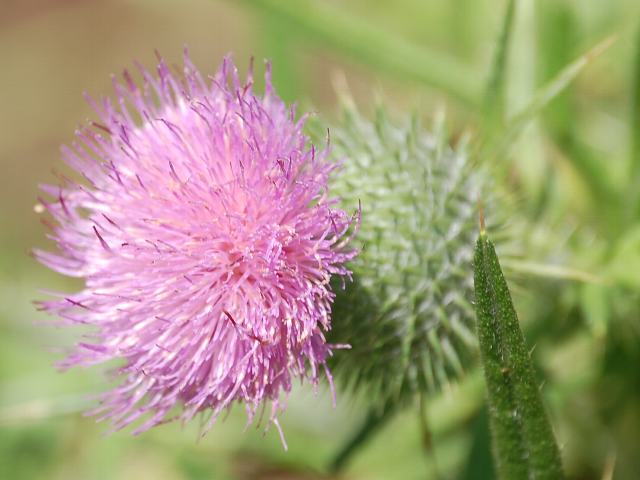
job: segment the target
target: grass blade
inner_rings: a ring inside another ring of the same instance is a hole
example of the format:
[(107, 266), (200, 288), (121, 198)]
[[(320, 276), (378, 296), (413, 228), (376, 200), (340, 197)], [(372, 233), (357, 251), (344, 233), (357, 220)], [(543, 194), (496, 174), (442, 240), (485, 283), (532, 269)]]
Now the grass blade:
[[(538, 46), (540, 52), (538, 68), (540, 72), (539, 79), (542, 84), (551, 80), (567, 65), (577, 56), (576, 46), (580, 44), (575, 8), (570, 2), (563, 0), (543, 0), (536, 3), (537, 32)], [(572, 90), (566, 90), (554, 99), (548, 107), (542, 117), (546, 128), (558, 142), (567, 138), (571, 138), (575, 135), (576, 115), (575, 99)]]
[(515, 272), (549, 278), (575, 281), (592, 284), (605, 284), (604, 278), (590, 272), (574, 268), (569, 266), (548, 264), (516, 259), (503, 259), (502, 264), (505, 267)]
[(640, 29), (637, 35), (636, 49), (634, 63), (635, 61), (632, 83), (631, 105), (632, 109), (631, 114), (630, 134), (631, 150), (630, 184), (629, 189), (630, 199), (629, 204), (636, 210), (632, 212), (636, 218), (640, 215), (638, 204), (640, 193), (638, 190), (640, 187)]
[(515, 15), (516, 0), (508, 0), (507, 6), (500, 35), (498, 41), (493, 64), (488, 83), (483, 106), (490, 134), (493, 134), (495, 129), (503, 123), (505, 110), (506, 98), (506, 84), (507, 62)]
[(90, 407), (89, 395), (85, 394), (77, 394), (60, 397), (37, 399), (9, 406), (0, 406), (0, 426), (15, 425), (19, 425), (31, 422), (42, 422), (58, 416), (81, 412), (86, 410)]
[(560, 456), (536, 383), (529, 355), (508, 288), (493, 245), (483, 229), (477, 242), (474, 263), (474, 277), (476, 298), (477, 327), (482, 361), (486, 380), (495, 463), (499, 477), (503, 480), (520, 480), (537, 479), (554, 480), (563, 478)]
[(492, 460), (489, 418), (487, 409), (483, 408), (470, 425), (472, 437), (472, 445), (465, 465), (458, 480), (483, 480), (496, 478), (495, 470)]
[[(538, 91), (526, 107), (506, 122), (508, 126), (498, 143), (493, 145), (489, 144), (487, 153), (492, 157), (503, 155), (519, 136), (527, 125), (539, 115), (547, 105), (569, 86), (582, 71), (612, 45), (616, 41), (616, 36), (610, 36), (579, 57), (567, 66), (556, 76)], [(589, 182), (602, 181), (601, 178), (591, 178)]]
[(466, 104), (478, 105), (480, 98), (475, 72), (455, 59), (441, 52), (430, 50), (422, 46), (418, 46), (374, 27), (365, 21), (325, 2), (302, 0), (291, 2), (276, 0), (244, 0), (245, 4), (279, 18), (295, 34), (302, 40), (309, 40), (324, 47), (329, 47), (354, 59), (384, 71), (400, 75), (413, 80), (442, 90)]

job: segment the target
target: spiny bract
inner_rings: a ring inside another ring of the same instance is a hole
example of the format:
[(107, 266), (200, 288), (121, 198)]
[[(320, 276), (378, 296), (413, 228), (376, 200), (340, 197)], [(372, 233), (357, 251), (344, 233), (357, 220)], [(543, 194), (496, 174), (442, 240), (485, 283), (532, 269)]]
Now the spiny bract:
[(381, 109), (373, 123), (365, 119), (351, 107), (347, 107), (342, 123), (331, 131), (332, 155), (343, 163), (343, 171), (333, 186), (345, 205), (362, 204), (362, 225), (358, 237), (362, 252), (353, 264), (354, 282), (339, 294), (334, 305), (332, 340), (351, 343), (352, 349), (333, 358), (336, 373), (348, 387), (365, 394), (367, 399), (382, 408), (385, 404), (411, 399), (414, 393), (434, 391), (454, 375), (460, 375), (469, 359), (477, 350), (474, 327), (472, 259), (478, 228), (478, 202), (482, 193), (484, 202), (494, 204), (489, 191), (483, 188), (487, 176), (472, 166), (463, 146), (455, 149), (447, 145), (443, 132), (426, 133), (415, 118), (403, 124), (393, 124)]
[(334, 296), (329, 284), (331, 276), (350, 276), (344, 264), (356, 254), (347, 246), (352, 219), (327, 195), (327, 181), (335, 166), (327, 160), (326, 151), (317, 151), (302, 132), (304, 122), (274, 94), (268, 66), (264, 96), (253, 93), (251, 73), (246, 83), (241, 83), (234, 65), (226, 58), (217, 74), (204, 79), (185, 55), (183, 74), (173, 74), (161, 59), (156, 77), (140, 67), (143, 82), (139, 87), (125, 71), (123, 84), (113, 81), (118, 101), (90, 101), (101, 120), (77, 132), (78, 142), (63, 150), (65, 161), (83, 177), (79, 183), (64, 178), (62, 186), (43, 186), (49, 198), (40, 200), (56, 221), (51, 238), (58, 244), (59, 253), (35, 252), (40, 261), (58, 272), (86, 280), (84, 290), (42, 303), (44, 309), (60, 316), (68, 324), (94, 327), (87, 340), (80, 342), (62, 366), (91, 365), (120, 359), (116, 375), (122, 384), (105, 394), (96, 412), (120, 428), (144, 417), (136, 432), (175, 418), (187, 421), (200, 411), (212, 414), (205, 431), (222, 410), (237, 402), (244, 403), (251, 422), (258, 410), (271, 403), (269, 418), (276, 424), (295, 376), (317, 383), (334, 346), (326, 343), (324, 332), (330, 328), (330, 308)]

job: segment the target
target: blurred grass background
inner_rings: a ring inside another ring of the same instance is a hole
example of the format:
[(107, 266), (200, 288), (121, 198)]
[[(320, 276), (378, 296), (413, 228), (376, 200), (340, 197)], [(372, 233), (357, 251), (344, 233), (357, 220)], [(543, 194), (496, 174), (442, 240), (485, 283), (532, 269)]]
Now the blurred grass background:
[[(111, 93), (109, 75), (130, 67), (134, 58), (152, 68), (155, 48), (171, 63), (180, 63), (184, 43), (201, 71), (212, 72), (228, 51), (245, 71), (250, 56), (271, 58), (278, 93), (331, 120), (338, 111), (333, 79), (342, 75), (364, 111), (380, 96), (394, 113), (416, 109), (427, 121), (444, 106), (452, 134), (480, 131), (485, 120), (479, 112), (507, 2), (495, 0), (329, 0), (321, 1), (219, 0), (0, 0), (0, 160), (2, 167), (0, 198), (0, 479), (88, 479), (323, 478), (320, 472), (363, 415), (361, 401), (341, 395), (334, 411), (326, 391), (296, 390), (282, 422), (291, 451), (283, 452), (276, 432), (243, 431), (244, 415), (239, 408), (197, 443), (197, 428), (167, 425), (135, 438), (126, 431), (104, 437), (107, 426), (81, 416), (88, 395), (105, 388), (99, 369), (58, 373), (52, 366), (60, 346), (68, 345), (75, 333), (48, 328), (31, 304), (41, 288), (72, 289), (75, 285), (38, 265), (27, 254), (32, 247), (45, 245), (44, 230), (33, 210), (39, 183), (54, 182), (53, 169), (63, 169), (57, 147), (72, 140), (74, 128), (92, 115), (81, 94), (84, 90), (95, 95)], [(527, 129), (505, 160), (509, 186), (522, 198), (522, 212), (541, 225), (530, 232), (531, 242), (548, 246), (540, 260), (570, 265), (607, 278), (605, 284), (526, 278), (516, 303), (535, 350), (534, 357), (549, 383), (545, 391), (569, 475), (577, 479), (637, 478), (640, 471), (640, 399), (638, 295), (640, 288), (640, 239), (637, 206), (640, 164), (640, 57), (639, 50), (640, 4), (635, 0), (520, 0), (517, 6), (507, 73), (506, 113), (517, 113), (540, 87), (572, 59), (609, 34), (619, 33), (619, 41), (595, 63)], [(365, 447), (345, 473), (346, 478), (382, 479), (434, 478), (434, 455), (441, 478), (489, 478), (487, 433), (481, 410), (483, 386), (475, 371), (466, 380), (430, 402), (428, 414), (434, 435), (435, 455), (425, 454), (416, 413), (404, 412)]]

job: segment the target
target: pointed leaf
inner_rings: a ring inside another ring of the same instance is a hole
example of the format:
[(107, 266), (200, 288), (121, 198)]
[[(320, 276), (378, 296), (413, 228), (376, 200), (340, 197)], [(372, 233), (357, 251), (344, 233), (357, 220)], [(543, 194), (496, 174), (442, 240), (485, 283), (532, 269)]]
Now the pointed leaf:
[(486, 381), (496, 469), (501, 480), (562, 479), (563, 475), (559, 453), (552, 430), (543, 406), (528, 352), (508, 288), (492, 243), (483, 230), (477, 242), (474, 263), (474, 279), (476, 295), (477, 326), (481, 355)]

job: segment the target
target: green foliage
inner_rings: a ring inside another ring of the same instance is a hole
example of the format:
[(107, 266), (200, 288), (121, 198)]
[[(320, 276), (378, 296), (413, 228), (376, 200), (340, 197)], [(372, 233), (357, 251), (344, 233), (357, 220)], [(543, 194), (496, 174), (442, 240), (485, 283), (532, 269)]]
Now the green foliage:
[(506, 281), (503, 275), (493, 244), (482, 229), (476, 245), (474, 261), (474, 277), (476, 301), (477, 329), (483, 367), (485, 374), (496, 469), (501, 480), (528, 480), (533, 479), (558, 480), (564, 478), (558, 448), (541, 400), (538, 386)]
[(491, 442), (488, 411), (484, 408), (478, 415), (471, 426), (473, 441), (471, 449), (464, 469), (459, 480), (481, 480), (492, 479), (496, 477), (491, 450)]
[(370, 409), (361, 426), (338, 452), (329, 465), (329, 470), (333, 473), (337, 473), (341, 471), (357, 450), (361, 448), (371, 437), (386, 425), (396, 412), (395, 405), (389, 405), (385, 408), (381, 409)]
[[(566, 0), (540, 0), (536, 5), (537, 32), (540, 40), (540, 57), (538, 62), (540, 83), (544, 84), (550, 81), (577, 56), (579, 45), (579, 35), (577, 23), (572, 3)], [(575, 91), (571, 89), (566, 89), (551, 102), (542, 116), (545, 126), (554, 139), (560, 144), (574, 140), (576, 136), (576, 124), (570, 120), (576, 115)]]
[[(580, 56), (567, 66), (535, 93), (533, 97), (523, 109), (508, 119), (506, 128), (502, 131), (499, 139), (495, 143), (491, 142), (483, 155), (489, 158), (505, 155), (522, 132), (537, 116), (571, 84), (584, 68), (596, 59), (614, 43), (616, 37), (608, 37)], [(580, 172), (584, 174), (586, 179), (596, 192), (606, 196), (610, 193), (609, 186), (605, 183), (607, 179), (602, 176), (599, 165), (589, 164), (579, 165)]]
[(504, 17), (502, 29), (498, 42), (493, 65), (484, 99), (484, 111), (486, 119), (486, 126), (489, 130), (489, 135), (495, 135), (498, 128), (502, 127), (505, 115), (508, 57), (512, 34), (513, 26), (515, 20), (516, 0), (508, 0), (506, 11)]
[(290, 27), (290, 33), (304, 40), (310, 40), (320, 45), (333, 47), (360, 62), (375, 66), (389, 72), (439, 89), (468, 104), (477, 104), (479, 97), (479, 88), (473, 77), (473, 73), (463, 64), (442, 52), (416, 46), (402, 39), (375, 28), (358, 17), (350, 15), (342, 9), (336, 8), (329, 3), (309, 0), (284, 1), (276, 0), (245, 0), (245, 2), (277, 18)]
[(630, 229), (617, 241), (614, 253), (609, 263), (606, 273), (609, 279), (616, 283), (635, 290), (640, 290), (640, 277), (638, 273), (640, 270), (640, 226), (636, 226)]
[(634, 66), (631, 90), (631, 108), (630, 137), (631, 163), (630, 174), (629, 203), (631, 207), (629, 209), (636, 220), (640, 215), (640, 207), (638, 203), (640, 199), (640, 30), (639, 28), (636, 40)]

